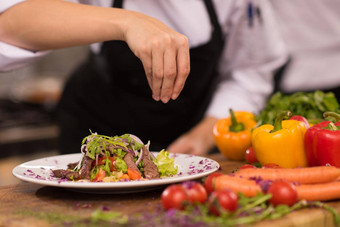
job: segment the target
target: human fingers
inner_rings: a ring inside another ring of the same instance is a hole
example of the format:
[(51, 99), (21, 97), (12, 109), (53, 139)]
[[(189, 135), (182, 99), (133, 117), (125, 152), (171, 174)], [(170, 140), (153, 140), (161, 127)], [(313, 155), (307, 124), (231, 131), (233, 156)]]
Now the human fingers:
[(139, 58), (140, 58), (141, 61), (147, 78), (148, 84), (151, 90), (152, 90), (152, 64), (151, 53), (146, 52), (148, 51), (143, 51), (145, 52), (141, 54)]
[(172, 96), (177, 71), (176, 62), (176, 50), (171, 46), (165, 50), (164, 57), (164, 67), (163, 72), (164, 72), (162, 84), (161, 89), (161, 97), (160, 97), (163, 103), (167, 103), (170, 99)]
[(151, 89), (152, 87), (152, 95), (155, 100), (158, 101), (160, 100), (162, 84), (163, 83), (164, 71), (164, 67), (163, 69), (164, 63), (164, 58), (163, 60), (164, 54), (164, 49), (160, 47), (160, 43), (157, 39), (153, 44), (151, 61), (152, 68), (151, 72), (152, 82)]
[(185, 84), (187, 78), (190, 72), (190, 61), (189, 46), (188, 39), (184, 36), (182, 36), (181, 39), (177, 53), (176, 66), (177, 64), (177, 73), (171, 98), (174, 100), (178, 97), (182, 90)]

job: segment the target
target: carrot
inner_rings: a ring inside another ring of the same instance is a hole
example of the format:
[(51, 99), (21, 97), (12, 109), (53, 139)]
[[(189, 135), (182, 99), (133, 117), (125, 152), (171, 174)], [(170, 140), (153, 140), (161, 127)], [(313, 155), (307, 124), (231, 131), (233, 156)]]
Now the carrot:
[(121, 180), (126, 180), (124, 179), (129, 180), (130, 180), (130, 176), (129, 178), (128, 174), (124, 174), (118, 179)]
[[(340, 199), (340, 181), (329, 181), (331, 182), (312, 184), (296, 184), (295, 186), (298, 196), (297, 200), (318, 201), (327, 201), (331, 200)], [(213, 184), (214, 190), (220, 190), (229, 189), (236, 193), (242, 192), (245, 196), (250, 197), (257, 195), (257, 193), (263, 193), (262, 189), (259, 183), (254, 180), (246, 179), (248, 178), (243, 178), (232, 175), (222, 175), (213, 179)]]
[(262, 191), (261, 187), (254, 181), (252, 180), (236, 177), (228, 175), (222, 175), (213, 179), (213, 185), (215, 190), (220, 190), (229, 189), (236, 193), (236, 194), (240, 192), (244, 194), (244, 195), (248, 197), (252, 197), (257, 195), (257, 193), (261, 193)]
[(298, 200), (300, 200), (304, 199), (310, 201), (326, 201), (330, 200), (339, 199), (340, 197), (340, 181), (333, 181), (335, 182), (331, 182), (319, 184), (308, 184), (296, 185), (296, 188), (298, 196)]
[(128, 168), (127, 172), (129, 177), (130, 177), (131, 180), (136, 180), (141, 179), (141, 174), (137, 171), (130, 168)]
[(235, 172), (235, 176), (246, 178), (257, 178), (265, 180), (285, 180), (302, 184), (311, 184), (324, 183), (333, 181), (337, 180), (340, 176), (340, 169), (333, 166), (318, 166), (314, 167), (294, 168), (257, 168), (241, 169)]

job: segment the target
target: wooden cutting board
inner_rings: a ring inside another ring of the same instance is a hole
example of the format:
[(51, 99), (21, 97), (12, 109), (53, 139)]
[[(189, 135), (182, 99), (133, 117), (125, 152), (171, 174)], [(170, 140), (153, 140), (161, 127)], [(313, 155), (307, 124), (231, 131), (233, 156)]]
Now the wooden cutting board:
[[(160, 198), (163, 188), (151, 191), (131, 194), (88, 194), (75, 192), (59, 188), (42, 186), (30, 183), (20, 182), (22, 183), (0, 187), (0, 226), (61, 226), (72, 223), (72, 221), (67, 221), (67, 217), (81, 217), (85, 219), (98, 209), (106, 209), (128, 215), (137, 213), (144, 214), (151, 214), (161, 211)], [(288, 226), (313, 226), (317, 227), (328, 226), (334, 226), (333, 217), (327, 210), (314, 208), (296, 211), (278, 220), (261, 222), (251, 226), (285, 227)], [(219, 154), (207, 156), (219, 162), (223, 173), (229, 173), (239, 167), (242, 163), (229, 161)], [(340, 213), (340, 201), (336, 201), (327, 204), (335, 208), (338, 213)]]

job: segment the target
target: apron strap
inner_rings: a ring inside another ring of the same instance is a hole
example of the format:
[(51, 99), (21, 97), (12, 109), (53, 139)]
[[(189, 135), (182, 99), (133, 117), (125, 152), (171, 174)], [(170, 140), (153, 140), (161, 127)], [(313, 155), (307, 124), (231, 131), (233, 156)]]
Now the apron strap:
[(204, 2), (206, 6), (207, 10), (209, 14), (210, 20), (214, 28), (216, 33), (217, 33), (218, 37), (221, 37), (222, 39), (222, 31), (220, 25), (218, 21), (218, 19), (214, 5), (212, 1), (213, 0), (204, 0)]
[(123, 0), (114, 0), (114, 2), (113, 7), (118, 8), (122, 8), (123, 2)]

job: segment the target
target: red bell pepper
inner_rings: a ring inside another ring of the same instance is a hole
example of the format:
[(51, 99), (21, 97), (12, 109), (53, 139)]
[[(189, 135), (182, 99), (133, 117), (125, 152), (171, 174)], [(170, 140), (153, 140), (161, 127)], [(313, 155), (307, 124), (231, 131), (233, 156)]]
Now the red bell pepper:
[(298, 115), (292, 115), (294, 116), (290, 117), (290, 120), (295, 120), (303, 122), (306, 127), (307, 130), (310, 126), (308, 121), (305, 117)]
[(336, 123), (329, 121), (324, 121), (311, 127), (306, 131), (304, 141), (306, 155), (309, 166), (317, 166), (324, 165), (328, 164), (333, 166), (340, 167), (340, 115), (333, 112), (325, 112), (324, 117), (330, 116), (336, 118)]

